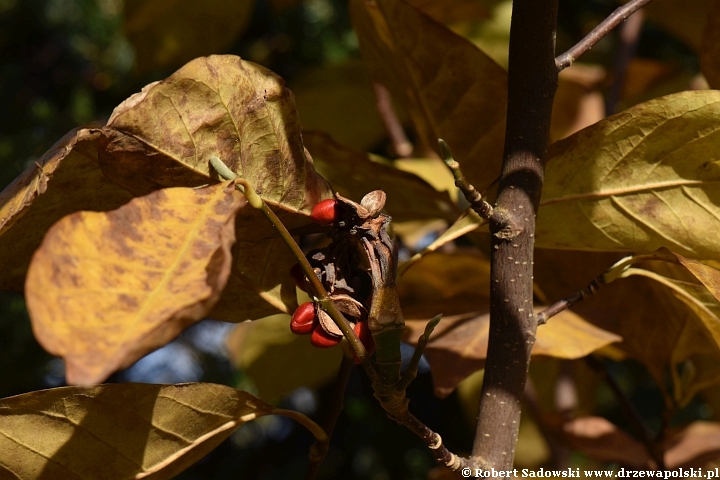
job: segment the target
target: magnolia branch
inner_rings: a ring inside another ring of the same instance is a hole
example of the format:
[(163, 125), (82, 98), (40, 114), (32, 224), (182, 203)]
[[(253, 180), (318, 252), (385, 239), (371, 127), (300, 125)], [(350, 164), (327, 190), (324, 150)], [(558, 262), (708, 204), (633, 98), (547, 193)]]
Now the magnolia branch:
[(617, 9), (587, 35), (569, 50), (556, 58), (555, 62), (559, 71), (571, 66), (580, 56), (589, 50), (611, 31), (631, 15), (652, 1), (650, 0), (632, 0)]

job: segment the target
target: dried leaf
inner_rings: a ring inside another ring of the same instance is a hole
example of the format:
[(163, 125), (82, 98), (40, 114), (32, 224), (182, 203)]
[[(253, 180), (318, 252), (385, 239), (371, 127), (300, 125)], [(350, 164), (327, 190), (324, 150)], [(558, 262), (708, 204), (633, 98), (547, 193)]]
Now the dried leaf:
[[(484, 366), (487, 351), (489, 328), (489, 314), (477, 315), (472, 313), (450, 317), (444, 317), (434, 332), (426, 348), (425, 352), (431, 367), (436, 395), (443, 398), (450, 394), (462, 380)], [(532, 356), (546, 356), (567, 359), (575, 359), (584, 357), (596, 350), (615, 342), (622, 341), (621, 337), (592, 325), (570, 311), (567, 310), (551, 318), (547, 324), (538, 328), (536, 342), (532, 351)], [(426, 321), (408, 321), (404, 339), (415, 342), (424, 329)]]
[(650, 458), (644, 445), (604, 418), (587, 416), (576, 418), (568, 422), (556, 423), (554, 429), (568, 445), (572, 449), (577, 450), (599, 461), (606, 462), (613, 462), (633, 468), (641, 469), (650, 467)]
[(668, 469), (689, 468), (705, 468), (709, 462), (718, 462), (720, 458), (720, 423), (710, 422), (696, 421), (674, 432), (668, 432), (668, 439), (662, 444), (665, 452), (665, 464)]
[(102, 385), (90, 387), (65, 387), (34, 392), (0, 400), (0, 478), (86, 479), (111, 480), (130, 479), (169, 479), (202, 458), (244, 423), (260, 416), (272, 413), (273, 407), (247, 393), (220, 385), (206, 384), (153, 385), (128, 383)]
[(22, 291), (25, 281), (25, 276), (33, 253), (40, 244), (48, 228), (65, 215), (81, 210), (110, 210), (118, 207), (133, 198), (130, 194), (107, 179), (100, 170), (97, 163), (97, 155), (94, 143), (98, 135), (87, 129), (78, 129), (70, 132), (60, 140), (38, 160), (37, 164), (28, 168), (0, 193), (0, 289)]
[(407, 3), (418, 9), (436, 21), (442, 23), (448, 24), (463, 20), (487, 18), (491, 16), (493, 6), (502, 0), (408, 0)]
[(240, 324), (232, 331), (227, 341), (228, 350), (233, 364), (252, 379), (260, 397), (269, 402), (276, 402), (282, 397), (303, 386), (312, 388), (325, 385), (336, 376), (342, 357), (342, 350), (338, 348), (321, 349), (311, 346), (309, 335), (301, 336), (293, 334), (290, 330), (290, 315), (276, 315), (250, 323)]
[(405, 274), (398, 283), (398, 291), (404, 317), (412, 319), (429, 318), (441, 313), (445, 316), (463, 314), (470, 312), (486, 311), (489, 307), (490, 279), (490, 265), (487, 259), (473, 252), (458, 251), (450, 254), (437, 252), (428, 255)]
[(51, 228), (32, 260), (26, 283), (26, 299), (36, 337), (48, 352), (65, 358), (67, 382), (87, 384), (100, 382), (116, 370), (130, 365), (147, 353), (167, 343), (188, 326), (203, 318), (217, 301), (227, 281), (232, 260), (230, 250), (234, 240), (234, 216), (247, 202), (230, 182), (200, 189), (164, 189), (134, 200), (116, 210), (107, 213), (79, 212), (65, 217)]
[(550, 147), (536, 234), (536, 243), (538, 247), (604, 251), (652, 251), (663, 246), (691, 258), (720, 258), (720, 240), (717, 226), (720, 215), (720, 171), (717, 162), (720, 122), (720, 92), (714, 91), (685, 92), (644, 103), (602, 121)]
[(714, 1), (707, 15), (707, 21), (702, 36), (702, 41), (700, 51), (700, 61), (701, 71), (712, 89), (720, 88), (720, 3)]
[[(281, 78), (261, 66), (228, 55), (204, 57), (194, 60), (163, 81), (148, 86), (116, 108), (102, 133), (102, 147), (99, 151), (100, 163), (104, 173), (114, 181), (135, 194), (146, 194), (159, 188), (182, 186), (194, 187), (216, 182), (218, 177), (209, 164), (209, 157), (216, 155), (239, 177), (248, 180), (267, 203), (273, 207), (288, 228), (308, 225), (310, 209), (319, 201), (332, 196), (329, 186), (314, 170), (312, 160), (303, 147), (299, 124), (291, 94)], [(249, 241), (278, 235), (257, 210), (248, 209), (242, 213), (243, 221), (239, 223), (238, 238)]]
[(371, 190), (383, 190), (387, 195), (386, 211), (397, 221), (404, 221), (416, 219), (447, 218), (453, 209), (451, 200), (446, 193), (437, 191), (420, 178), (414, 175), (374, 161), (367, 153), (350, 149), (335, 142), (327, 135), (317, 132), (304, 132), (303, 138), (307, 147), (315, 158), (315, 165), (319, 173), (325, 177), (342, 196), (356, 199), (361, 198)]
[(261, 318), (278, 313), (292, 313), (297, 307), (297, 297), (294, 282), (288, 273), (297, 260), (281, 238), (269, 238), (262, 241), (247, 242), (239, 239), (232, 248), (233, 261), (228, 282), (218, 302), (207, 316), (223, 321), (237, 323)]
[[(424, 147), (438, 151), (437, 139), (442, 138), (448, 143), (470, 181), (481, 191), (488, 187), (500, 171), (505, 123), (507, 76), (504, 70), (471, 43), (402, 1), (380, 3), (351, 0), (349, 8), (353, 25), (358, 36), (362, 54), (374, 79), (387, 87), (395, 100), (405, 108)], [(456, 69), (456, 65), (472, 65), (472, 68)]]
[(173, 67), (200, 56), (223, 51), (229, 48), (249, 23), (255, 4), (255, 0), (216, 0), (206, 4), (190, 0), (126, 0), (124, 11), (125, 22), (123, 30), (127, 38), (134, 47), (135, 64), (139, 74), (144, 74), (152, 70)]

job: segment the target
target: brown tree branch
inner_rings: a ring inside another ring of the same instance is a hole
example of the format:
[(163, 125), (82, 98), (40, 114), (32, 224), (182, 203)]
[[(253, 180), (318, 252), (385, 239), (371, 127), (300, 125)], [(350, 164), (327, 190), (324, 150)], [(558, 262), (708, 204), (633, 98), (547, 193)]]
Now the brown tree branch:
[(640, 37), (644, 20), (644, 13), (642, 9), (629, 16), (627, 20), (619, 29), (619, 44), (612, 67), (612, 82), (606, 96), (605, 105), (605, 112), (606, 116), (614, 115), (616, 105), (620, 99), (628, 66), (636, 52)]
[(556, 58), (555, 62), (558, 71), (562, 70), (572, 65), (581, 55), (589, 50), (618, 25), (625, 20), (636, 11), (648, 4), (652, 0), (632, 0), (617, 9), (580, 41), (566, 52)]
[(373, 87), (376, 99), (377, 109), (384, 124), (391, 142), (394, 153), (402, 158), (408, 157), (412, 154), (413, 146), (407, 137), (401, 123), (393, 106), (391, 96), (387, 88), (382, 83), (374, 82)]
[(476, 434), (472, 452), (473, 457), (483, 457), (493, 468), (505, 470), (512, 468), (518, 434), (521, 398), (525, 389), (531, 350), (535, 340), (536, 322), (532, 307), (533, 295), (532, 274), (535, 221), (543, 180), (543, 157), (547, 147), (551, 114), (557, 83), (558, 70), (555, 64), (555, 36), (558, 0), (514, 0), (510, 39), (508, 78), (508, 106), (503, 167), (495, 210), (510, 217), (515, 228), (511, 233), (491, 223), (492, 240), (491, 277), (491, 315), (487, 357)]
[(556, 315), (569, 308), (580, 301), (585, 299), (596, 292), (601, 286), (605, 284), (605, 273), (594, 279), (585, 287), (579, 291), (563, 299), (548, 307), (541, 312), (537, 314), (537, 325), (542, 325), (546, 323), (548, 319)]

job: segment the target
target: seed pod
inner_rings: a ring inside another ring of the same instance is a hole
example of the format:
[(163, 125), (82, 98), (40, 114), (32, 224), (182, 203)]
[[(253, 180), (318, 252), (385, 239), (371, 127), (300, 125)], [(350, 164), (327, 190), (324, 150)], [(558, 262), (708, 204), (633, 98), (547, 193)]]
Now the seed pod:
[(316, 204), (312, 209), (310, 217), (315, 222), (322, 225), (330, 225), (338, 221), (341, 215), (341, 208), (337, 200), (333, 199), (326, 199)]
[(293, 333), (299, 335), (311, 334), (318, 324), (318, 319), (315, 306), (313, 302), (306, 302), (299, 306), (294, 313), (291, 319), (290, 329)]
[(319, 348), (327, 348), (332, 347), (336, 345), (341, 342), (342, 337), (337, 337), (330, 334), (325, 331), (321, 325), (317, 325), (313, 331), (310, 340), (312, 345)]

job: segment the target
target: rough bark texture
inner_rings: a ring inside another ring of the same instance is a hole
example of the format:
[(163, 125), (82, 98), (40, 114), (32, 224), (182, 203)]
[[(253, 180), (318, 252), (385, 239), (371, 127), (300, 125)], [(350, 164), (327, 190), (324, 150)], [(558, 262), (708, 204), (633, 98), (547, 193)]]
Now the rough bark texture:
[(510, 227), (492, 224), (493, 242), (491, 269), (491, 321), (488, 353), (473, 456), (483, 458), (496, 469), (512, 469), (520, 417), (520, 400), (525, 387), (531, 349), (535, 340), (536, 320), (533, 313), (532, 268), (535, 220), (543, 179), (543, 158), (547, 146), (553, 101), (557, 85), (557, 69), (554, 58), (555, 32), (558, 0), (514, 0), (510, 43), (508, 111), (503, 167), (496, 208), (509, 219)]

